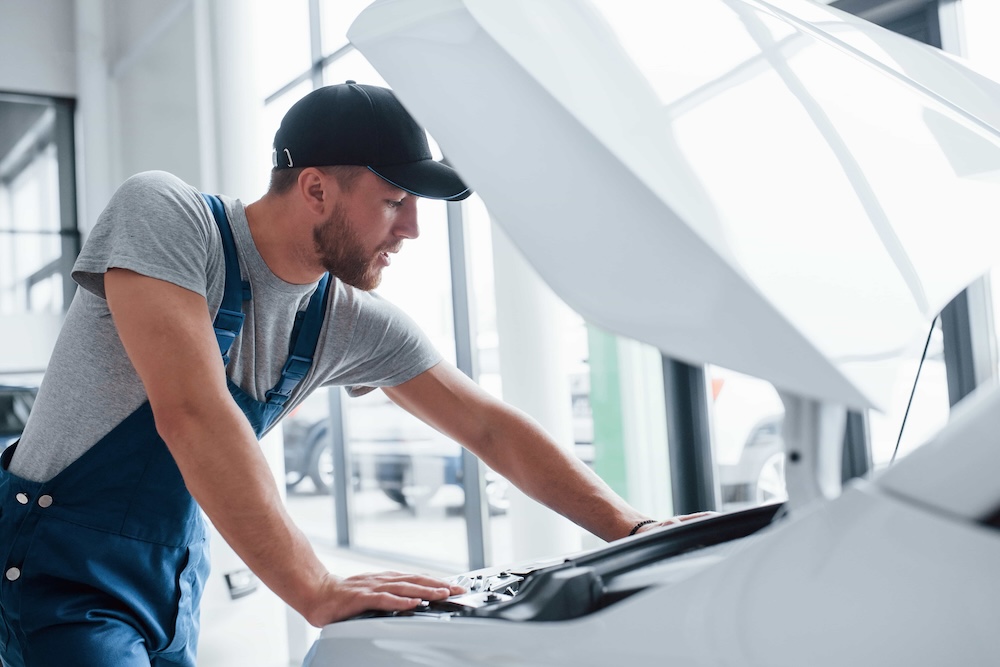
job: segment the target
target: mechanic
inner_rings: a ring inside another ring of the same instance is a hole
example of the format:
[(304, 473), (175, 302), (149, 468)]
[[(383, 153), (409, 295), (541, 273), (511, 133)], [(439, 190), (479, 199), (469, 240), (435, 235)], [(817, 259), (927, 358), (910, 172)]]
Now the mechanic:
[(263, 198), (247, 206), (232, 198), (208, 196), (163, 171), (134, 175), (119, 188), (93, 228), (71, 274), (79, 284), (21, 441), (3, 452), (0, 476), (0, 608), (0, 653), (6, 666), (195, 665), (199, 599), (209, 569), (203, 511), (259, 579), (316, 627), (368, 610), (403, 610), (465, 590), (429, 576), (384, 572), (341, 578), (329, 573), (287, 513), (257, 440), (310, 392), (322, 386), (346, 386), (354, 396), (379, 386), (397, 404), (462, 444), (532, 497), (608, 541), (657, 525), (625, 503), (576, 458), (566, 453), (529, 417), (490, 396), (439, 355), (422, 332), (401, 311), (371, 292), (404, 240), (418, 237), (417, 197), (459, 201), (471, 193), (451, 167), (432, 159), (424, 133), (388, 89), (348, 82), (315, 90), (290, 108), (276, 133), (271, 183)]

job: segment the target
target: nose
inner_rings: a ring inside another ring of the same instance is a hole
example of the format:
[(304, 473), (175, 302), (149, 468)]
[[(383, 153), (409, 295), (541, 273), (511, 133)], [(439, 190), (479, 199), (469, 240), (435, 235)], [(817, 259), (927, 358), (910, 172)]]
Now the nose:
[(417, 210), (416, 197), (407, 197), (404, 202), (399, 215), (397, 219), (394, 231), (396, 236), (407, 239), (416, 239), (419, 235), (419, 228)]

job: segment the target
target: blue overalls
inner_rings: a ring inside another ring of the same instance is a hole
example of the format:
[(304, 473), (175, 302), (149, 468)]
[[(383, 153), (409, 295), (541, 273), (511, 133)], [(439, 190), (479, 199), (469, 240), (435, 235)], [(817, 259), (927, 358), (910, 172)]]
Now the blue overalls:
[[(194, 665), (199, 627), (198, 606), (209, 569), (206, 526), (164, 441), (157, 434), (150, 405), (147, 401), (76, 461), (48, 482), (36, 483), (12, 475), (7, 470), (16, 445), (8, 448), (0, 459), (0, 650), (4, 667), (85, 667)], [(295, 318), (290, 354), (278, 384), (267, 393), (267, 401), (257, 401), (229, 380), (229, 389), (259, 436), (276, 420), (292, 391), (310, 367), (324, 316), (328, 276), (323, 277), (303, 316)], [(205, 195), (223, 237), (226, 265), (225, 296), (214, 324), (224, 361), (243, 324), (242, 302), (250, 299), (249, 284), (242, 281), (235, 245), (221, 200)]]

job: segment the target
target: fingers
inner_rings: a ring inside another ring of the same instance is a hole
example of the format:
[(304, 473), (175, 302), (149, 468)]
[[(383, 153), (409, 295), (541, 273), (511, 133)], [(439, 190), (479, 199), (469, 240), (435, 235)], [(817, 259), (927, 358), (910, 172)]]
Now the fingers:
[(386, 572), (378, 575), (366, 575), (372, 577), (380, 577), (386, 581), (386, 586), (396, 583), (419, 586), (423, 588), (420, 594), (424, 600), (434, 600), (467, 592), (465, 587), (436, 578), (425, 575), (413, 574), (405, 574), (394, 572)]
[(419, 605), (422, 600), (420, 596), (414, 597), (402, 596), (389, 592), (380, 592), (378, 593), (372, 593), (364, 598), (366, 602), (363, 611), (404, 611), (412, 609)]
[(377, 575), (368, 575), (373, 576), (384, 577), (387, 581), (408, 582), (435, 588), (454, 588), (459, 593), (467, 591), (464, 587), (454, 585), (444, 580), (426, 575), (416, 574), (407, 574), (395, 572), (385, 572)]
[(405, 574), (394, 572), (362, 574), (336, 580), (332, 590), (320, 601), (324, 609), (317, 613), (321, 625), (347, 619), (367, 611), (404, 611), (415, 608), (423, 600), (431, 601), (444, 599), (450, 596), (466, 592), (465, 588), (427, 575)]
[(668, 526), (671, 525), (676, 525), (687, 521), (717, 514), (716, 512), (709, 511), (700, 512), (675, 516), (659, 523), (658, 525)]
[(649, 530), (665, 527), (675, 526), (687, 521), (715, 515), (718, 512), (708, 511), (675, 516), (665, 520), (645, 525), (638, 529), (636, 534), (645, 532)]
[(389, 573), (365, 574), (347, 578), (342, 583), (363, 589), (367, 589), (374, 593), (386, 593), (400, 597), (430, 600), (436, 600), (445, 598), (452, 594), (450, 585), (445, 581), (424, 575), (406, 575), (393, 572)]
[(373, 592), (386, 593), (400, 597), (428, 600), (436, 600), (443, 599), (452, 594), (447, 584), (440, 586), (433, 586), (406, 581), (397, 581), (374, 587)]

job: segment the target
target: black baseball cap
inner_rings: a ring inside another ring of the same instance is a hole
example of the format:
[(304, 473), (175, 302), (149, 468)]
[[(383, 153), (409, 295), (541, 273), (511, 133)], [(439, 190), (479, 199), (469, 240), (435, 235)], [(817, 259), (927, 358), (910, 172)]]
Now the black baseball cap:
[(456, 201), (464, 199), (472, 194), (453, 168), (433, 159), (424, 130), (414, 120), (389, 89), (348, 81), (344, 84), (327, 86), (311, 92), (294, 104), (284, 116), (274, 138), (273, 166), (277, 169), (347, 165), (365, 166), (386, 181), (412, 194), (426, 198)]

